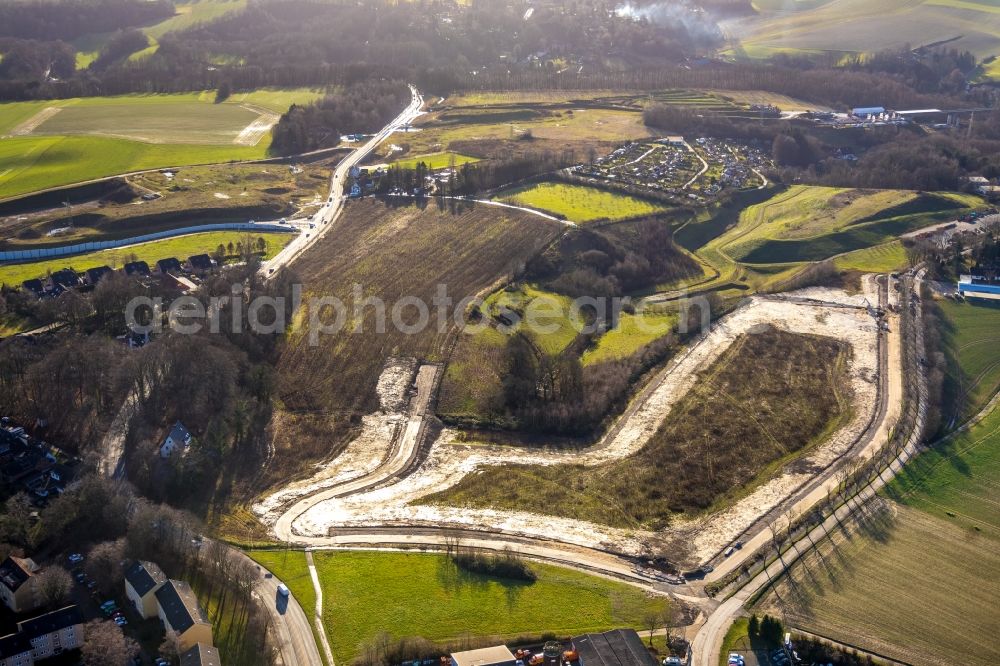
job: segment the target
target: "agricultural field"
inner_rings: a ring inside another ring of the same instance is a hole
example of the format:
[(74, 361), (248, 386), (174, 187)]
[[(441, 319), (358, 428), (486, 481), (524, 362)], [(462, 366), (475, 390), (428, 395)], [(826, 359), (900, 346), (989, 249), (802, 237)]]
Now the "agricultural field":
[[(997, 480), (1000, 476), (1000, 412), (994, 411), (986, 420), (918, 457), (886, 490), (885, 506), (858, 531), (846, 535), (839, 529), (830, 534), (839, 547), (832, 555), (825, 540), (822, 559), (814, 555), (793, 569), (794, 584), (784, 580), (777, 589), (788, 624), (863, 647), (916, 666), (958, 663), (979, 666), (995, 663), (1000, 655), (995, 639), (1000, 626), (995, 600), (1000, 591), (1000, 580), (990, 572), (1000, 571), (1000, 520), (995, 501)], [(773, 593), (761, 602), (772, 608), (778, 603)]]
[(212, 253), (221, 245), (228, 247), (229, 243), (241, 243), (249, 236), (255, 243), (257, 238), (263, 238), (266, 243), (265, 259), (276, 254), (295, 237), (293, 233), (270, 232), (254, 232), (250, 234), (236, 231), (224, 231), (193, 234), (112, 249), (36, 262), (0, 265), (0, 283), (9, 286), (19, 286), (23, 281), (34, 278), (44, 278), (51, 272), (66, 268), (81, 272), (90, 268), (107, 265), (113, 268), (119, 268), (129, 261), (143, 260), (151, 265), (161, 259), (175, 257), (183, 260), (190, 256), (203, 253)]
[(666, 207), (636, 197), (578, 185), (546, 182), (506, 191), (498, 195), (497, 199), (504, 202), (537, 209), (580, 223), (593, 222), (599, 220), (618, 220), (651, 215), (665, 211)]
[(460, 166), (467, 163), (473, 163), (479, 160), (477, 158), (451, 152), (441, 152), (409, 157), (395, 161), (390, 165), (392, 166), (404, 169), (412, 169), (422, 162), (430, 170), (436, 170), (443, 169), (453, 166)]
[[(451, 151), (481, 158), (492, 157), (507, 152), (544, 151), (561, 152), (570, 149), (582, 158), (590, 148), (604, 150), (619, 142), (649, 137), (653, 134), (644, 124), (641, 109), (608, 109), (601, 106), (568, 108), (558, 105), (554, 108), (525, 105), (512, 107), (504, 106), (448, 109), (425, 114), (416, 122), (412, 131), (397, 133), (384, 150), (390, 150), (392, 143), (405, 148), (408, 154), (424, 154)], [(392, 157), (384, 152), (383, 157)]]
[(727, 22), (726, 31), (740, 42), (727, 53), (737, 57), (767, 57), (776, 53), (843, 52), (862, 53), (888, 49), (913, 48), (947, 39), (949, 48), (971, 51), (980, 57), (996, 54), (1000, 48), (1000, 7), (990, 0), (884, 0), (874, 3), (863, 0), (811, 0), (807, 2), (776, 0), (756, 0), (757, 15)]
[(758, 479), (770, 478), (772, 472), (822, 440), (850, 415), (843, 392), (844, 345), (831, 339), (771, 330), (741, 337), (701, 374), (700, 381), (671, 411), (663, 425), (637, 455), (596, 469), (571, 465), (535, 466), (504, 466), (467, 476), (452, 488), (420, 500), (434, 504), (527, 511), (625, 527), (662, 528), (678, 515), (691, 515), (736, 499), (754, 487)]
[[(653, 612), (662, 613), (668, 603), (664, 597), (647, 597), (645, 593), (625, 584), (547, 564), (531, 563), (538, 580), (528, 583), (466, 572), (457, 568), (445, 554), (316, 551), (313, 555), (324, 596), (323, 620), (337, 663), (348, 663), (359, 654), (360, 646), (374, 639), (379, 632), (387, 629), (394, 637), (421, 636), (432, 641), (457, 642), (468, 637), (494, 636), (503, 639), (552, 632), (558, 635), (571, 635), (620, 627), (642, 628), (644, 615)], [(255, 551), (250, 554), (286, 583), (310, 616), (314, 608), (314, 595), (303, 552)]]
[[(379, 407), (375, 386), (387, 358), (405, 356), (443, 362), (456, 332), (454, 309), (448, 307), (445, 320), (440, 324), (435, 307), (427, 326), (414, 333), (392, 324), (391, 311), (406, 296), (431, 304), (443, 283), (454, 302), (483, 292), (508, 275), (509, 268), (524, 262), (550, 243), (563, 229), (562, 225), (516, 211), (484, 206), (447, 208), (408, 206), (393, 207), (371, 200), (351, 202), (338, 222), (337, 232), (326, 235), (292, 266), (299, 275), (306, 276), (303, 295), (334, 296), (345, 303), (345, 326), (336, 332), (310, 337), (308, 324), (312, 313), (303, 307), (291, 328), (277, 364), (276, 391), (283, 409), (275, 418), (281, 424), (275, 445), (287, 464), (304, 466), (334, 453), (332, 440), (350, 433), (350, 424), (332, 421), (339, 414), (368, 414)], [(375, 335), (379, 308), (363, 305), (356, 297), (355, 285), (360, 285), (364, 298), (379, 297), (385, 304), (385, 334)], [(414, 307), (401, 308), (396, 318), (405, 325), (417, 322)], [(333, 322), (335, 315), (329, 311), (318, 313), (322, 322)], [(274, 476), (283, 480), (291, 472), (275, 467)], [(367, 335), (356, 334), (356, 325)]]
[(946, 424), (953, 419), (960, 420), (973, 416), (990, 400), (1000, 387), (1000, 308), (991, 301), (975, 300), (957, 302), (945, 299), (937, 302), (943, 319), (941, 330), (945, 345), (948, 364), (948, 374), (946, 380), (946, 393), (952, 408), (945, 410)]
[[(289, 217), (298, 210), (307, 213), (322, 204), (328, 186), (329, 170), (318, 164), (295, 170), (283, 165), (227, 165), (183, 168), (172, 172), (151, 171), (131, 176), (101, 198), (74, 202), (72, 194), (65, 195), (73, 205), (46, 209), (36, 212), (0, 217), (0, 247), (11, 249), (65, 245), (80, 242), (117, 239), (200, 223), (219, 222), (242, 222), (252, 219), (263, 221)], [(156, 199), (148, 200), (142, 197), (156, 195)]]
[(0, 198), (142, 169), (265, 158), (270, 141), (270, 127), (287, 107), (285, 103), (313, 101), (322, 91), (297, 89), (285, 91), (260, 91), (234, 96), (220, 104), (214, 103), (214, 92), (67, 99), (47, 102), (13, 102), (0, 105), (0, 171)]

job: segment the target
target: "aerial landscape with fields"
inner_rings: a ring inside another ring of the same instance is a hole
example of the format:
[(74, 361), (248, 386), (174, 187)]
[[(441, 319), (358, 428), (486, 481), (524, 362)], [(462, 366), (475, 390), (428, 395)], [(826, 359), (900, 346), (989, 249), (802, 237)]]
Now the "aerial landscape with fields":
[(986, 0), (6, 0), (0, 3), (0, 665), (167, 666), (982, 666), (1000, 661), (1000, 325), (1000, 1)]

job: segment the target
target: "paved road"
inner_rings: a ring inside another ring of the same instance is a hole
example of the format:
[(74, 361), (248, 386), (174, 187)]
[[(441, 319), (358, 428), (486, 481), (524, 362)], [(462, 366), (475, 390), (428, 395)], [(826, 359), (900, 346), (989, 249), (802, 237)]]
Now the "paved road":
[(266, 569), (258, 564), (241, 551), (236, 549), (230, 549), (231, 557), (248, 560), (262, 572), (255, 591), (271, 614), (283, 666), (323, 666), (307, 615), (294, 597), (290, 596), (287, 600), (278, 594), (278, 585), (282, 582)]
[(297, 237), (278, 254), (261, 265), (261, 273), (266, 276), (272, 276), (277, 274), (327, 233), (342, 211), (347, 197), (344, 193), (344, 187), (347, 182), (352, 168), (358, 165), (383, 141), (398, 129), (412, 122), (421, 112), (423, 98), (415, 87), (411, 86), (411, 103), (398, 117), (341, 161), (333, 172), (327, 202)]

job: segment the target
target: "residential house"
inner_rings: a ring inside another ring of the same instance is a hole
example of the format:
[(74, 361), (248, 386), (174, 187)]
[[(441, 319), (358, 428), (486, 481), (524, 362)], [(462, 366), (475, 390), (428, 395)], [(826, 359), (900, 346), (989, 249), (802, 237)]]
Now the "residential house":
[(123, 272), (130, 277), (147, 277), (151, 275), (150, 267), (147, 262), (141, 260), (126, 263), (123, 267)]
[(73, 605), (18, 623), (18, 634), (24, 636), (31, 643), (33, 660), (37, 661), (58, 655), (69, 650), (79, 649), (83, 645), (84, 637), (83, 625), (84, 621), (83, 616), (77, 606)]
[(38, 603), (35, 592), (35, 574), (39, 571), (39, 567), (29, 558), (20, 558), (9, 555), (0, 565), (0, 598), (7, 607), (14, 613), (26, 612), (38, 607)]
[(186, 651), (198, 643), (213, 646), (212, 626), (203, 610), (200, 606), (192, 589), (185, 581), (169, 580), (154, 592), (159, 606), (158, 615), (166, 631), (172, 631), (177, 635), (182, 651)]
[(92, 285), (96, 285), (100, 280), (109, 275), (113, 274), (113, 269), (106, 265), (101, 266), (88, 269), (85, 272), (87, 282)]
[(22, 288), (27, 291), (32, 293), (37, 297), (41, 297), (44, 293), (44, 283), (39, 279), (30, 279), (22, 282)]
[(72, 270), (67, 268), (52, 273), (49, 278), (54, 290), (61, 291), (81, 286), (81, 281), (79, 275)]
[(167, 581), (167, 577), (155, 563), (146, 561), (136, 561), (126, 571), (124, 576), (126, 596), (144, 619), (150, 619), (158, 616), (158, 607), (155, 592)]
[(31, 643), (25, 636), (16, 633), (0, 637), (0, 666), (31, 666), (34, 662)]
[(165, 275), (169, 273), (178, 273), (182, 271), (182, 266), (179, 260), (175, 258), (167, 258), (156, 261), (157, 270), (162, 274)]
[(218, 650), (214, 647), (202, 643), (198, 643), (180, 655), (180, 666), (221, 666), (221, 660)]
[(200, 254), (189, 257), (187, 261), (192, 271), (193, 272), (201, 274), (209, 272), (215, 267), (215, 261), (207, 254)]
[(181, 422), (177, 421), (168, 434), (161, 445), (159, 451), (160, 457), (165, 459), (170, 457), (176, 449), (183, 456), (191, 442), (192, 438), (191, 434)]

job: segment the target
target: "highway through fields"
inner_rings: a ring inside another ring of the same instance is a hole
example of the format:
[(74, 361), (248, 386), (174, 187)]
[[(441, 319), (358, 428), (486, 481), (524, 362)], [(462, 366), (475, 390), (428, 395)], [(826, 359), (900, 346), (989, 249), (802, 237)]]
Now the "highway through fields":
[(422, 112), (423, 98), (415, 87), (411, 86), (411, 102), (403, 112), (385, 127), (352, 152), (337, 165), (331, 178), (329, 194), (326, 203), (311, 220), (293, 222), (302, 230), (298, 236), (274, 257), (262, 264), (260, 273), (266, 277), (275, 276), (327, 233), (343, 210), (347, 197), (344, 192), (351, 170), (356, 167), (381, 143), (396, 131), (408, 125)]

